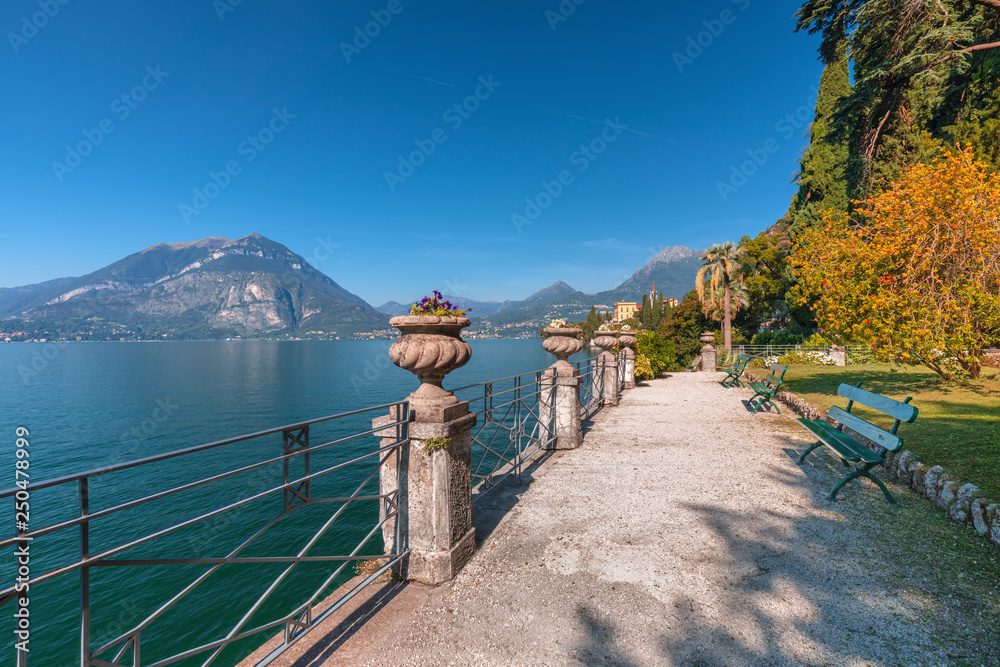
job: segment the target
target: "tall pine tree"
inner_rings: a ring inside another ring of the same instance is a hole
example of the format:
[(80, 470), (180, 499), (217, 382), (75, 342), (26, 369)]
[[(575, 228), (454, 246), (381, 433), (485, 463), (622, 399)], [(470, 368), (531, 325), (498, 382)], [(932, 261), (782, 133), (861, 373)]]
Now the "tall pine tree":
[(844, 133), (834, 131), (835, 115), (839, 106), (852, 92), (849, 76), (846, 42), (839, 46), (839, 55), (837, 59), (827, 64), (821, 78), (816, 105), (815, 119), (810, 129), (810, 147), (801, 160), (799, 175), (796, 180), (800, 187), (793, 200), (790, 211), (793, 233), (799, 233), (821, 221), (823, 210), (847, 211), (849, 204), (848, 188), (846, 173), (849, 152), (847, 139)]

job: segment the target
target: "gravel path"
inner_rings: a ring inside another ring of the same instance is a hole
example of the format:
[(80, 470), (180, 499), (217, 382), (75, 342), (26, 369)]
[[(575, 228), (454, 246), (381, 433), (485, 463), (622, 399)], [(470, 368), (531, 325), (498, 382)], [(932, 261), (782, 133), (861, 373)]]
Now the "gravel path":
[(1000, 665), (996, 553), (938, 519), (930, 504), (896, 487), (902, 508), (890, 508), (868, 481), (851, 483), (836, 504), (822, 498), (840, 474), (825, 453), (801, 468), (792, 457), (811, 441), (792, 417), (749, 412), (744, 405), (750, 391), (719, 387), (720, 374), (677, 374), (625, 393), (621, 406), (600, 412), (581, 449), (554, 455), (454, 583), (433, 590), (413, 585), (336, 648), (293, 663), (297, 667), (338, 665)]

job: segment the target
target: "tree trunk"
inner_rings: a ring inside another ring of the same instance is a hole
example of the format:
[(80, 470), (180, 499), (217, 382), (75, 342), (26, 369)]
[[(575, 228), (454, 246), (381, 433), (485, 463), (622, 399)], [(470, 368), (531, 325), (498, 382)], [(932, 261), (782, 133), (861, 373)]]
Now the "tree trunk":
[(723, 320), (724, 348), (728, 353), (731, 349), (732, 341), (731, 328), (730, 280), (728, 276), (724, 276), (724, 316)]

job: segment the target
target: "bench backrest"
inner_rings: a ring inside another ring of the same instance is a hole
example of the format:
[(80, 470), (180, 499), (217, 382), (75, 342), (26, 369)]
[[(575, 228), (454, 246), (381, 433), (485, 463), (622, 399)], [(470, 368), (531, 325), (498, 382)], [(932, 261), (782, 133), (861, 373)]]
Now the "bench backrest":
[(763, 381), (774, 388), (780, 387), (782, 383), (784, 375), (788, 368), (787, 365), (773, 364), (769, 366), (771, 373)]
[[(890, 451), (895, 451), (901, 447), (903, 441), (896, 433), (901, 422), (912, 423), (918, 417), (919, 410), (908, 403), (913, 397), (908, 397), (902, 402), (861, 389), (860, 382), (856, 385), (840, 384), (837, 394), (849, 400), (846, 410), (834, 405), (828, 412), (829, 416), (837, 420), (843, 426), (850, 428)], [(888, 431), (866, 421), (850, 412), (855, 402), (892, 417), (895, 421), (892, 428)]]
[(741, 354), (736, 357), (736, 361), (734, 367), (740, 369), (744, 369), (749, 361), (751, 360), (751, 356)]

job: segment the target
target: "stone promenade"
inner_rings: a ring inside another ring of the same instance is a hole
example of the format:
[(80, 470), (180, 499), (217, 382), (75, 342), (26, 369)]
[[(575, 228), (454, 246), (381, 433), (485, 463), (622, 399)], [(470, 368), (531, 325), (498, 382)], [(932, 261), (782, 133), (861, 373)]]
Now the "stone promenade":
[(995, 548), (938, 515), (929, 502), (895, 486), (902, 506), (889, 507), (874, 486), (864, 480), (850, 484), (836, 503), (823, 498), (842, 473), (824, 452), (799, 467), (793, 457), (811, 441), (791, 416), (748, 412), (749, 390), (721, 388), (718, 374), (694, 373), (659, 379), (625, 393), (621, 405), (598, 413), (581, 449), (553, 454), (518, 487), (487, 495), (476, 509), (481, 548), (454, 582), (437, 588), (397, 583), (374, 587), (340, 619), (319, 628), (278, 665), (301, 667), (340, 665), (918, 665), (1000, 665), (1000, 605)]

